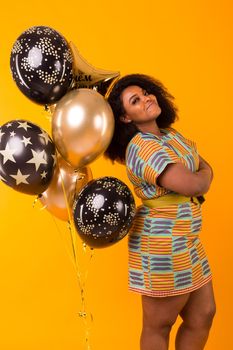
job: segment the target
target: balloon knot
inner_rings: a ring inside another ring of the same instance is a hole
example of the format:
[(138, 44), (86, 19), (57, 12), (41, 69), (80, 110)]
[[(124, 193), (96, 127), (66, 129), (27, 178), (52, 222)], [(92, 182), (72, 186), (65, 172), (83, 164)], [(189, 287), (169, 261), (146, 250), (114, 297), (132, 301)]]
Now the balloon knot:
[(80, 316), (78, 317), (85, 318), (87, 317), (87, 313), (82, 311), (80, 311), (78, 315)]

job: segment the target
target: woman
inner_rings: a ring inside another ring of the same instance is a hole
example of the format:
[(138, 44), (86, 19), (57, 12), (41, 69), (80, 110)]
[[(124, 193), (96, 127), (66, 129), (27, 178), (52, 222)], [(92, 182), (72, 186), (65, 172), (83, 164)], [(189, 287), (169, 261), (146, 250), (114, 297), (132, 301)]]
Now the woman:
[(115, 130), (113, 138), (105, 154), (108, 158), (125, 163), (128, 176), (134, 187), (136, 195), (142, 199), (142, 205), (137, 208), (137, 213), (129, 235), (129, 289), (142, 294), (143, 326), (140, 343), (142, 350), (168, 350), (170, 331), (179, 314), (183, 320), (176, 337), (176, 350), (200, 350), (204, 348), (215, 312), (215, 305), (210, 270), (207, 258), (198, 235), (201, 227), (201, 210), (200, 199), (209, 189), (213, 176), (212, 169), (206, 161), (198, 155), (195, 144), (178, 133), (171, 125), (176, 119), (177, 111), (173, 103), (173, 98), (159, 81), (147, 76), (139, 74), (133, 74), (121, 78), (115, 85), (109, 95), (108, 100), (113, 110), (115, 121)]

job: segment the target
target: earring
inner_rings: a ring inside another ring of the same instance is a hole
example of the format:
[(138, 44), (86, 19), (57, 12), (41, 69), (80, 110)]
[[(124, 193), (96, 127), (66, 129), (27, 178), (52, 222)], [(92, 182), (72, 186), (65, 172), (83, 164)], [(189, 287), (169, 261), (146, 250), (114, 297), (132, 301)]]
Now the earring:
[(125, 116), (121, 116), (120, 119), (123, 123), (130, 123), (131, 121), (131, 120), (126, 118)]

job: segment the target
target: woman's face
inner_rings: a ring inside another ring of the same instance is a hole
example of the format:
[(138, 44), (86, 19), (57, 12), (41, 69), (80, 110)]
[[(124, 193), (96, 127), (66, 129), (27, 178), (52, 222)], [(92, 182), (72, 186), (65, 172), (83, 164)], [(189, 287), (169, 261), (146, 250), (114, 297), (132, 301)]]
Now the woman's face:
[(125, 111), (125, 115), (120, 119), (126, 123), (133, 122), (137, 125), (147, 123), (156, 119), (161, 113), (161, 109), (158, 104), (157, 100), (155, 96), (147, 93), (147, 91), (138, 86), (129, 86), (122, 92), (121, 97), (123, 105)]

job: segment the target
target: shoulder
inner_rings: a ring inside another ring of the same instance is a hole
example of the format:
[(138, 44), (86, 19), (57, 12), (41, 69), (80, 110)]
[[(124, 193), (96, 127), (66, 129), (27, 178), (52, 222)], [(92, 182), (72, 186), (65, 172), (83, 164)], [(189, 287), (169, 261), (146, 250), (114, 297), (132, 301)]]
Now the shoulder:
[(182, 143), (183, 144), (189, 145), (190, 147), (195, 149), (197, 148), (196, 143), (196, 142), (190, 139), (179, 132), (177, 130), (173, 129), (172, 129), (175, 136), (176, 140)]
[(137, 144), (141, 144), (153, 142), (158, 143), (162, 142), (161, 141), (160, 137), (158, 137), (155, 135), (150, 133), (146, 133), (138, 132), (130, 141), (128, 145)]
[(176, 129), (172, 127), (168, 127), (170, 128), (162, 129), (164, 130), (169, 134), (173, 135), (174, 136), (183, 137), (181, 133)]
[(153, 134), (147, 133), (138, 132), (130, 141), (127, 147), (126, 152), (126, 153), (133, 149), (140, 149), (146, 147), (151, 144), (160, 144), (160, 142), (159, 138), (156, 138)]
[(126, 150), (126, 163), (132, 165), (139, 162), (140, 161), (146, 161), (146, 162), (153, 157), (160, 156), (165, 153), (162, 140), (155, 136), (155, 135), (148, 133), (142, 133), (140, 132), (134, 136), (131, 140)]

